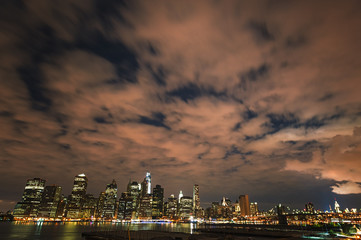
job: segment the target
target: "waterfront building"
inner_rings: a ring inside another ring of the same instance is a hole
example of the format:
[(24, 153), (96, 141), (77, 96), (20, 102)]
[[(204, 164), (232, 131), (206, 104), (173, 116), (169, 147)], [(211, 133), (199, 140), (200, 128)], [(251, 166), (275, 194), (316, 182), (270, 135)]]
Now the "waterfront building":
[(250, 215), (252, 216), (256, 216), (258, 213), (258, 204), (257, 202), (254, 202), (250, 203)]
[(193, 187), (193, 214), (196, 218), (200, 218), (202, 216), (201, 211), (200, 203), (199, 190), (199, 185), (195, 184)]
[(139, 203), (139, 207), (137, 213), (138, 218), (141, 219), (150, 220), (152, 217), (152, 196), (151, 194), (147, 194), (141, 198)]
[(32, 179), (28, 179), (23, 193), (22, 200), (16, 204), (14, 211), (14, 217), (16, 218), (33, 217), (37, 217), (38, 212), (43, 192), (44, 192), (45, 180), (38, 178), (34, 178)]
[(103, 215), (102, 213), (103, 218), (107, 219), (111, 219), (115, 218), (116, 214), (117, 206), (117, 185), (114, 179), (113, 179), (112, 183), (108, 184), (105, 191), (104, 205), (103, 208)]
[(97, 203), (97, 207), (95, 217), (98, 218), (103, 218), (104, 200), (105, 202), (105, 192), (101, 192), (99, 195), (99, 197)]
[(117, 219), (122, 220), (130, 220), (132, 219), (133, 205), (133, 199), (129, 194), (128, 192), (123, 192), (119, 200), (118, 206), (118, 210)]
[(166, 216), (167, 214), (168, 218), (173, 219), (177, 216), (178, 208), (178, 202), (177, 198), (175, 198), (174, 194), (173, 195), (172, 193), (168, 199)]
[(242, 217), (247, 216), (251, 215), (250, 214), (250, 207), (248, 195), (240, 195), (239, 198), (240, 214)]
[(183, 196), (182, 190), (180, 190), (180, 192), (178, 196), (178, 203), (180, 203), (180, 201)]
[(138, 208), (140, 197), (141, 189), (141, 185), (134, 181), (133, 182), (129, 181), (127, 188), (127, 191), (129, 195), (132, 199), (132, 219), (136, 218), (136, 213)]
[(159, 218), (163, 216), (163, 211), (164, 193), (164, 187), (163, 189), (160, 185), (156, 185), (156, 186), (157, 187), (153, 188), (153, 192), (152, 209), (152, 217), (155, 218)]
[(342, 213), (341, 209), (340, 211), (340, 206), (338, 202), (335, 200), (334, 207), (336, 213)]
[(76, 176), (75, 175), (74, 183), (71, 195), (69, 201), (67, 209), (67, 218), (71, 218), (75, 219), (82, 218), (82, 209), (85, 199), (85, 198), (87, 187), (88, 180), (85, 174), (80, 174)]
[(83, 211), (83, 218), (87, 219), (91, 219), (91, 218), (95, 217), (97, 208), (98, 200), (99, 199), (95, 197), (91, 194), (86, 194), (85, 196), (85, 200), (83, 206), (82, 213)]
[(50, 218), (56, 218), (58, 217), (57, 213), (60, 201), (62, 196), (61, 194), (62, 188), (59, 186), (54, 185), (52, 186), (46, 186), (42, 195), (42, 199), (40, 203), (40, 205), (37, 217)]
[(183, 219), (188, 219), (192, 216), (193, 212), (193, 198), (188, 196), (184, 196), (180, 199), (179, 210), (179, 217)]
[(60, 199), (57, 210), (56, 216), (57, 218), (61, 218), (65, 216), (66, 216), (66, 208), (68, 200), (69, 199), (62, 194), (60, 198)]
[(149, 172), (147, 172), (145, 177), (141, 185), (141, 195), (142, 197), (146, 195), (147, 194), (151, 194), (151, 176)]

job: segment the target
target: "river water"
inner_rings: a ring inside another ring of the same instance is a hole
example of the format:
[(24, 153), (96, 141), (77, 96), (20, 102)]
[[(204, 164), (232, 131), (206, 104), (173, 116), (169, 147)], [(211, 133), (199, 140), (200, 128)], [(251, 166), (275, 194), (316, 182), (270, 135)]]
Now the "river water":
[(3, 240), (82, 240), (81, 234), (82, 232), (101, 231), (124, 230), (130, 229), (131, 230), (153, 230), (177, 232), (181, 232), (192, 233), (196, 226), (196, 224), (182, 223), (133, 223), (129, 225), (120, 223), (108, 223), (110, 222), (102, 223), (80, 222), (0, 222), (0, 239)]

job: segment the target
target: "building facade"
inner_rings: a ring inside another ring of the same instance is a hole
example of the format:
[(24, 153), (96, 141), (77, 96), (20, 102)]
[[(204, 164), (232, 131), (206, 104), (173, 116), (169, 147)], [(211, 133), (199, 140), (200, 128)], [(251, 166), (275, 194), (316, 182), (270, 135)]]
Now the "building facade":
[(37, 217), (38, 212), (42, 198), (42, 197), (44, 190), (45, 184), (45, 180), (40, 178), (34, 178), (32, 179), (28, 179), (23, 193), (22, 200), (16, 204), (14, 211), (14, 217), (16, 218), (33, 217)]
[(103, 210), (103, 218), (108, 219), (112, 219), (116, 217), (117, 203), (117, 185), (114, 179), (113, 179), (112, 183), (111, 183), (106, 186), (104, 203)]
[(60, 217), (57, 214), (58, 208), (62, 197), (61, 193), (62, 189), (60, 186), (56, 186), (54, 185), (52, 186), (46, 186), (42, 195), (42, 199), (40, 205), (38, 215), (38, 217), (49, 218), (56, 218)]
[(80, 174), (76, 176), (75, 175), (74, 183), (71, 195), (70, 196), (67, 208), (67, 218), (75, 218), (75, 219), (84, 217), (83, 216), (83, 214), (82, 210), (85, 199), (85, 198), (87, 187), (88, 180), (85, 174)]
[(239, 198), (240, 214), (242, 216), (249, 216), (250, 214), (250, 207), (248, 195), (240, 195)]

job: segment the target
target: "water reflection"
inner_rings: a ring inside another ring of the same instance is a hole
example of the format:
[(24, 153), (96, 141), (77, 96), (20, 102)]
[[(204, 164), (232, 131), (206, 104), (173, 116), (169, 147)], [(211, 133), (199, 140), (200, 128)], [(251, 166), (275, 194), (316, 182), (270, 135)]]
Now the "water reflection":
[(135, 231), (140, 230), (152, 230), (176, 232), (196, 233), (193, 231), (197, 228), (197, 224), (181, 223), (122, 223), (100, 222), (28, 222), (0, 222), (0, 239), (19, 240), (31, 239), (38, 240), (52, 239), (55, 240), (81, 240), (81, 232), (102, 231), (110, 231), (131, 230)]

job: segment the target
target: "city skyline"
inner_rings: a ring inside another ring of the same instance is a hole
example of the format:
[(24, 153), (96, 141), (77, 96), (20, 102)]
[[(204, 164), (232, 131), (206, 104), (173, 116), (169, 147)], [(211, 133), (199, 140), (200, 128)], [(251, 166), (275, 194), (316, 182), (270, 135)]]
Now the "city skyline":
[(143, 184), (162, 185), (166, 197), (173, 193), (177, 197), (180, 189), (187, 196), (192, 196), (193, 184), (198, 184), (202, 204), (227, 197), (233, 201), (243, 194), (248, 194), (250, 202), (257, 201), (263, 210), (280, 203), (299, 209), (311, 201), (317, 209), (326, 209), (336, 199), (341, 206), (361, 208), (361, 31), (360, 1), (263, 0), (253, 1), (232, 0), (222, 1), (137, 1), (67, 0), (54, 2), (17, 0), (0, 2), (0, 193), (0, 211), (8, 211), (18, 202), (26, 179), (37, 177), (62, 187), (62, 192), (71, 193), (75, 175), (84, 172), (89, 180), (87, 192), (98, 194), (114, 179), (121, 193), (130, 179), (144, 179), (144, 173), (148, 171), (153, 175)]
[[(65, 198), (65, 202), (62, 208), (62, 212), (66, 210), (68, 218), (78, 218), (77, 215), (79, 214), (80, 206), (76, 206), (71, 214), (71, 210), (74, 204), (79, 201), (80, 198), (89, 197), (94, 198), (97, 194), (87, 192), (88, 183), (88, 179), (84, 173), (82, 173), (75, 176), (74, 184), (71, 193), (68, 195), (62, 192), (63, 187), (53, 184), (45, 186), (46, 180), (39, 178), (28, 179), (25, 188), (21, 201), (19, 201), (15, 207), (23, 202), (27, 192), (33, 189), (37, 191), (41, 190), (41, 196), (38, 191), (35, 195), (38, 199), (38, 204), (41, 203), (41, 199), (45, 197), (50, 188), (53, 193), (57, 192), (57, 195), (49, 198), (56, 198), (58, 202), (62, 202)], [(104, 210), (107, 200), (106, 196), (110, 194), (114, 200), (110, 200), (113, 207), (109, 211), (114, 213), (118, 211), (114, 207), (118, 208), (118, 201), (128, 197), (125, 195), (133, 196), (130, 186), (135, 184), (139, 197), (143, 197), (147, 195), (152, 195), (152, 200), (156, 205), (160, 204), (156, 201), (161, 201), (161, 209), (164, 208), (163, 204), (168, 204), (167, 199), (176, 198), (174, 193), (169, 194), (168, 197), (164, 194), (164, 189), (158, 184), (152, 189), (150, 182), (151, 176), (151, 172), (146, 172), (144, 180), (139, 182), (130, 179), (124, 191), (118, 189), (116, 181), (113, 179), (111, 184), (106, 184), (105, 191), (101, 191), (98, 198), (95, 198), (97, 203), (103, 195), (104, 199)], [(280, 202), (274, 203), (271, 209), (259, 209), (259, 204), (262, 208), (262, 202), (258, 202), (255, 198), (251, 203), (248, 194), (240, 193), (237, 199), (230, 200), (227, 196), (223, 196), (222, 199), (217, 203), (223, 206), (232, 206), (235, 204), (240, 205), (238, 211), (242, 213), (241, 216), (251, 216), (259, 212), (266, 213), (281, 204)], [(208, 202), (201, 204), (198, 184), (194, 184), (193, 187), (192, 195), (183, 194), (183, 190), (179, 190), (178, 204), (183, 197), (192, 199), (192, 212), (194, 218), (201, 216), (207, 208), (211, 208), (216, 201)], [(291, 211), (303, 211), (310, 212), (314, 211), (342, 213), (345, 209), (358, 211), (356, 207), (344, 206), (341, 208), (335, 197), (334, 206), (333, 208), (329, 203), (329, 208), (323, 209), (315, 207), (311, 201), (304, 204), (303, 208), (295, 208)], [(35, 215), (31, 211), (29, 216), (33, 218), (37, 213), (42, 211), (37, 208), (35, 210)], [(161, 195), (160, 195), (154, 191), (161, 189)], [(75, 193), (75, 203), (72, 202), (74, 198)], [(39, 183), (34, 185), (34, 181)], [(291, 209), (283, 204), (284, 207)], [(113, 214), (111, 218), (115, 217)]]

